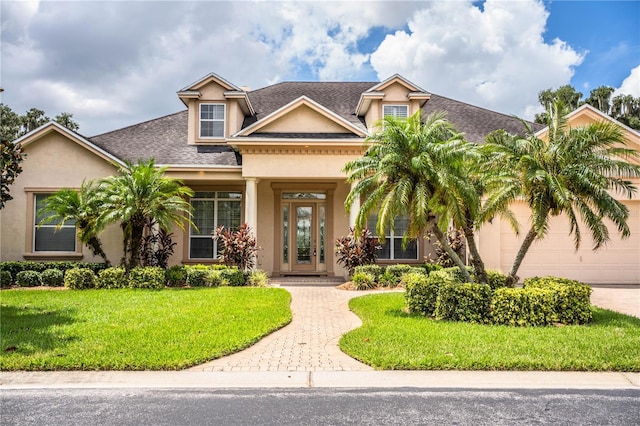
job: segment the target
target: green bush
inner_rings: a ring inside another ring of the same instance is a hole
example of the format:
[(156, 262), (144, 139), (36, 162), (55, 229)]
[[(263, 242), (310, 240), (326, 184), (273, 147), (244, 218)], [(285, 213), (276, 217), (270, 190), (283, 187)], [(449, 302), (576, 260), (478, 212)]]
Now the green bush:
[(165, 275), (166, 281), (165, 283), (167, 287), (182, 287), (186, 285), (187, 277), (187, 270), (185, 266), (179, 265), (175, 265), (166, 270)]
[(554, 309), (555, 295), (553, 290), (540, 288), (530, 287), (532, 288), (500, 288), (495, 291), (491, 303), (491, 323), (498, 324), (516, 326), (541, 326), (550, 325), (557, 321), (557, 316)]
[(186, 267), (186, 284), (191, 287), (202, 287), (207, 285), (207, 278), (209, 274), (209, 269), (204, 265), (194, 265)]
[[(449, 274), (457, 281), (458, 281), (462, 282), (463, 280), (462, 272), (461, 272), (459, 267), (455, 266), (454, 267), (450, 267), (444, 268), (440, 271), (442, 271)], [(471, 267), (467, 267), (469, 274), (473, 274), (473, 270)]]
[(379, 265), (373, 264), (364, 265), (356, 266), (354, 270), (354, 274), (360, 272), (368, 273), (374, 276), (374, 280), (377, 284), (379, 281), (379, 277), (385, 272), (385, 267)]
[(435, 263), (426, 263), (422, 265), (422, 266), (429, 275), (432, 272), (441, 270), (444, 268), (440, 265)]
[(36, 271), (26, 270), (28, 271), (22, 271), (17, 273), (16, 278), (16, 284), (20, 287), (33, 287), (41, 285), (41, 274)]
[(255, 287), (264, 287), (268, 286), (269, 282), (269, 278), (268, 274), (264, 271), (260, 270), (255, 270), (250, 272), (246, 278), (247, 285)]
[(490, 286), (486, 284), (464, 283), (453, 282), (444, 284), (439, 287), (435, 312), (435, 316), (438, 320), (461, 321), (475, 323), (486, 323), (489, 319), (492, 292)]
[(9, 287), (13, 284), (13, 280), (11, 272), (7, 270), (0, 270), (0, 286), (3, 287)]
[(109, 289), (114, 288), (123, 288), (128, 287), (128, 280), (126, 276), (126, 270), (122, 267), (110, 267), (99, 272), (98, 277), (96, 281), (96, 288), (105, 288)]
[(231, 266), (220, 270), (222, 282), (221, 286), (222, 285), (235, 286), (245, 286), (246, 284), (245, 280), (245, 276), (242, 270), (235, 266)]
[(165, 277), (165, 272), (163, 268), (159, 267), (134, 267), (129, 274), (129, 287), (136, 288), (145, 288), (158, 289), (164, 287)]
[(374, 274), (366, 272), (355, 272), (351, 280), (355, 290), (368, 290), (376, 287), (375, 277)]
[(405, 299), (407, 303), (407, 308), (410, 313), (415, 313), (430, 317), (434, 314), (437, 297), (439, 282), (438, 280), (423, 274), (410, 273), (402, 275), (402, 283), (405, 289)]
[(486, 272), (488, 279), (488, 284), (494, 291), (499, 288), (503, 288), (507, 286), (507, 276), (500, 271), (487, 269)]
[(553, 291), (555, 295), (553, 308), (557, 317), (556, 321), (565, 324), (584, 324), (592, 321), (592, 316), (590, 298), (592, 290), (590, 287), (577, 281), (564, 278), (552, 277), (533, 277), (525, 280), (523, 284), (524, 288), (538, 288), (549, 289)]
[(386, 266), (384, 273), (380, 276), (378, 280), (380, 285), (384, 287), (389, 287), (393, 288), (399, 285), (403, 274), (411, 272), (413, 267), (411, 265), (401, 264), (394, 265)]
[(81, 268), (77, 267), (66, 270), (64, 278), (64, 283), (65, 287), (72, 289), (88, 289), (95, 288), (96, 284), (96, 277), (94, 273), (91, 269), (85, 268)]
[(57, 269), (45, 269), (41, 274), (41, 281), (44, 286), (57, 287), (63, 286), (64, 282), (64, 273)]
[(104, 263), (92, 263), (86, 262), (64, 261), (41, 262), (35, 261), (7, 261), (3, 262), (0, 262), (0, 270), (8, 270), (12, 275), (12, 277), (16, 277), (18, 272), (30, 270), (40, 272), (40, 273), (47, 269), (58, 269), (64, 273), (66, 270), (78, 267), (87, 268), (91, 270), (96, 274), (101, 270), (106, 269), (107, 265)]
[(205, 278), (205, 285), (209, 287), (229, 286), (229, 282), (223, 279), (222, 274), (222, 269), (209, 269)]

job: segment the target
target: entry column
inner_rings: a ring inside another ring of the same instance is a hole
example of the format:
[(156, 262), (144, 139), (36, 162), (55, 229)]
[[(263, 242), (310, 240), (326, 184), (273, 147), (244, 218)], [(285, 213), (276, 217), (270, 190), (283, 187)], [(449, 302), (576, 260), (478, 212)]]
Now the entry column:
[[(349, 212), (349, 227), (355, 229), (356, 222), (358, 213), (359, 213), (360, 207), (360, 200), (358, 196), (357, 199), (356, 197), (351, 205)], [(353, 190), (355, 186), (356, 186), (358, 182), (352, 182), (351, 185), (351, 190)]]
[(245, 215), (244, 222), (249, 225), (255, 237), (257, 237), (257, 184), (259, 180), (254, 177), (246, 177), (245, 180), (246, 187), (245, 190)]

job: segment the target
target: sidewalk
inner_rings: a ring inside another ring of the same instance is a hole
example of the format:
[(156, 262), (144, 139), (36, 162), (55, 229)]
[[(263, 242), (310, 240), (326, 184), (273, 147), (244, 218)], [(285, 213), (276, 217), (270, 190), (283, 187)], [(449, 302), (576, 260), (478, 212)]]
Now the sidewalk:
[[(441, 388), (562, 388), (585, 389), (640, 389), (640, 374), (633, 373), (461, 371), (376, 371), (341, 352), (338, 347), (339, 336), (361, 324), (360, 319), (348, 309), (348, 301), (365, 293), (309, 284), (309, 286), (291, 286), (285, 287), (292, 295), (293, 320), (290, 324), (266, 337), (248, 349), (183, 371), (133, 372), (105, 371), (83, 372), (79, 371), (61, 372), (0, 372), (0, 389), (39, 388), (112, 387), (174, 388), (287, 387), (387, 388), (402, 387)], [(618, 288), (604, 286), (595, 288), (591, 299), (594, 305), (634, 315), (640, 316), (640, 288)]]

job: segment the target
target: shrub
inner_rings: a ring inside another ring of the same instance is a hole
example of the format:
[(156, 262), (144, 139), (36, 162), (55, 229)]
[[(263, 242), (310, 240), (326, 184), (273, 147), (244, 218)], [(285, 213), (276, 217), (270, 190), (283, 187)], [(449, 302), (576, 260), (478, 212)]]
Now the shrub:
[(438, 292), (441, 285), (456, 282), (452, 276), (448, 273), (440, 271), (433, 271), (430, 275), (410, 273), (402, 276), (402, 283), (405, 288), (405, 297), (409, 312), (421, 314), (427, 316), (432, 316), (435, 314)]
[(377, 284), (380, 277), (385, 271), (385, 267), (379, 265), (373, 264), (364, 265), (356, 266), (354, 270), (354, 274), (361, 272), (372, 274), (374, 276), (374, 280)]
[(348, 235), (336, 239), (335, 244), (336, 262), (347, 269), (350, 276), (353, 275), (357, 266), (374, 264), (377, 257), (377, 251), (381, 249), (380, 245), (377, 238), (372, 236), (369, 228), (364, 228), (361, 232), (360, 236), (355, 236), (352, 228)]
[(168, 269), (165, 273), (166, 282), (165, 283), (167, 287), (182, 287), (186, 285), (187, 277), (187, 270), (185, 266), (179, 265), (175, 265)]
[(0, 270), (0, 287), (10, 287), (13, 283), (12, 273), (7, 270)]
[(98, 277), (96, 281), (96, 288), (105, 288), (109, 289), (114, 288), (124, 288), (128, 286), (128, 280), (126, 276), (126, 270), (122, 267), (110, 267), (99, 272)]
[(222, 276), (222, 270), (218, 269), (209, 269), (206, 276), (204, 285), (210, 287), (227, 286), (229, 285), (228, 281), (225, 281)]
[[(453, 278), (457, 281), (463, 281), (463, 278), (462, 273), (459, 267), (455, 266), (453, 267), (447, 267), (442, 269), (442, 271), (449, 274)], [(473, 273), (473, 269), (471, 267), (467, 267), (468, 272), (471, 274)]]
[(6, 270), (11, 273), (12, 277), (16, 277), (18, 272), (31, 270), (33, 271), (42, 272), (47, 269), (57, 269), (64, 272), (69, 269), (80, 267), (91, 269), (96, 274), (101, 270), (105, 269), (108, 265), (104, 263), (96, 263), (64, 261), (41, 262), (33, 261), (7, 261), (3, 262), (0, 262), (0, 270)]
[(498, 324), (516, 326), (539, 326), (550, 325), (557, 321), (557, 317), (555, 313), (554, 306), (555, 295), (551, 289), (533, 288), (500, 288), (495, 291), (491, 303), (491, 320), (494, 324)]
[(72, 289), (86, 289), (95, 288), (96, 277), (93, 271), (88, 268), (83, 268), (77, 267), (66, 270), (64, 278), (64, 283), (65, 287)]
[(204, 265), (194, 265), (186, 267), (186, 284), (191, 287), (202, 287), (207, 285), (207, 277), (209, 273), (209, 269)]
[(63, 286), (64, 282), (64, 273), (57, 269), (45, 269), (41, 274), (41, 281), (43, 285), (53, 287), (58, 287)]
[(250, 272), (246, 278), (247, 285), (257, 287), (264, 287), (268, 286), (269, 280), (269, 276), (265, 271), (259, 270), (255, 270)]
[(129, 274), (129, 287), (136, 288), (149, 288), (156, 289), (164, 287), (165, 277), (165, 272), (163, 268), (159, 267), (134, 267)]
[(366, 272), (355, 272), (351, 280), (355, 290), (368, 290), (376, 287), (375, 277), (373, 274)]
[(22, 271), (17, 273), (16, 278), (16, 284), (20, 287), (33, 287), (41, 285), (41, 276), (40, 272), (27, 270), (28, 271)]
[(429, 275), (432, 272), (441, 270), (444, 268), (440, 265), (435, 263), (426, 263), (422, 265), (422, 266)]
[(592, 319), (590, 297), (592, 290), (590, 287), (577, 281), (564, 278), (552, 277), (535, 277), (524, 280), (524, 288), (538, 288), (549, 289), (553, 291), (555, 295), (553, 308), (557, 317), (557, 322), (565, 324), (582, 324), (590, 322)]
[(237, 266), (243, 271), (251, 270), (255, 267), (257, 247), (257, 242), (248, 224), (243, 223), (237, 231), (225, 230), (223, 226), (218, 227), (214, 232), (213, 238), (218, 242), (218, 249), (221, 261), (228, 266)]
[(245, 280), (245, 276), (242, 270), (236, 267), (228, 267), (220, 270), (220, 274), (222, 281), (221, 285), (236, 286), (243, 286), (246, 284)]
[(500, 271), (494, 270), (485, 270), (488, 278), (488, 284), (492, 290), (497, 290), (495, 289), (507, 287), (507, 281), (508, 277)]
[(464, 283), (453, 282), (444, 284), (439, 287), (435, 312), (435, 316), (437, 320), (463, 321), (475, 323), (486, 323), (489, 319), (490, 308), (492, 293), (491, 288), (486, 284)]
[(384, 273), (380, 276), (378, 280), (380, 285), (386, 287), (397, 287), (400, 283), (401, 278), (403, 274), (407, 273), (412, 272), (412, 266), (404, 264), (399, 264), (395, 265), (391, 265), (386, 267)]

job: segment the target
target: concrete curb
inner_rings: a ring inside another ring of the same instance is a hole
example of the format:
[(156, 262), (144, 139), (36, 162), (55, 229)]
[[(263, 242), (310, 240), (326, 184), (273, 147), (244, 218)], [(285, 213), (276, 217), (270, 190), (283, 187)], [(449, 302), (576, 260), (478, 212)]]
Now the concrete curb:
[(104, 371), (88, 372), (66, 371), (62, 372), (2, 372), (0, 376), (0, 389), (85, 388), (287, 388), (453, 388), (480, 389), (640, 389), (640, 373), (604, 372), (562, 372), (458, 371), (359, 371), (345, 372), (341, 371), (287, 372), (237, 372), (151, 371), (132, 372), (128, 371)]

